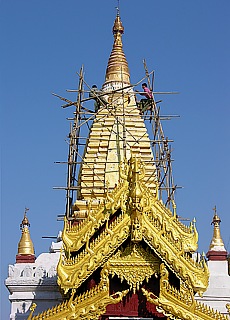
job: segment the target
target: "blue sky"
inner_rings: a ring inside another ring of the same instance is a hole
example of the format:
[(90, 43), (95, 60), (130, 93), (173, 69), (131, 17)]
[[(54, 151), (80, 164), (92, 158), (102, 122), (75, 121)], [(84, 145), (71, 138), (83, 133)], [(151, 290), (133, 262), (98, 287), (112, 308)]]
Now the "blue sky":
[[(0, 5), (0, 24), (1, 40), (0, 63), (1, 67), (0, 90), (2, 147), (1, 152), (1, 265), (2, 319), (9, 319), (8, 291), (4, 288), (3, 282), (7, 275), (7, 264), (14, 263), (20, 234), (19, 226), (21, 222), (25, 206), (30, 208), (28, 215), (31, 225), (31, 235), (37, 255), (48, 250), (51, 241), (40, 238), (44, 236), (56, 236), (63, 224), (55, 219), (65, 211), (65, 192), (53, 190), (53, 186), (64, 186), (66, 181), (66, 166), (54, 164), (55, 161), (65, 161), (67, 156), (67, 145), (65, 141), (69, 128), (66, 118), (71, 117), (74, 110), (63, 110), (58, 99), (52, 96), (51, 91), (74, 100), (74, 95), (67, 94), (65, 90), (77, 87), (78, 79), (76, 73), (84, 63), (86, 81), (91, 85), (95, 83), (99, 86), (103, 85), (106, 66), (113, 42), (112, 27), (115, 16), (116, 0), (104, 0), (64, 1), (58, 0), (1, 0)], [(142, 60), (145, 58), (150, 70), (155, 70), (155, 91), (179, 91), (179, 95), (163, 96), (162, 114), (178, 114), (181, 118), (163, 122), (165, 135), (173, 140), (174, 177), (176, 184), (183, 186), (176, 194), (178, 214), (189, 219), (196, 217), (199, 234), (199, 251), (207, 252), (212, 235), (211, 223), (214, 204), (222, 220), (221, 231), (226, 246), (230, 251), (230, 233), (229, 196), (230, 174), (229, 170), (230, 156), (229, 146), (230, 132), (229, 128), (230, 104), (229, 76), (230, 72), (230, 18), (230, 0), (157, 1), (121, 0), (120, 7), (122, 21), (125, 28), (123, 39), (124, 49), (129, 65), (132, 83), (139, 81), (144, 75)]]

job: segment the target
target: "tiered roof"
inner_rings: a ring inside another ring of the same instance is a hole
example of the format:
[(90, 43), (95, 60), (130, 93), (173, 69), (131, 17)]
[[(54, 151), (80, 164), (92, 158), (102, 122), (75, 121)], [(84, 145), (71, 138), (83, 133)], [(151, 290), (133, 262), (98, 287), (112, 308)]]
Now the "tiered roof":
[[(227, 319), (226, 317), (205, 306), (195, 302), (194, 293), (202, 294), (208, 286), (209, 273), (204, 256), (197, 263), (191, 256), (197, 249), (198, 235), (194, 221), (187, 227), (178, 220), (175, 208), (172, 213), (162, 202), (158, 193), (158, 183), (151, 145), (145, 125), (137, 106), (134, 92), (131, 85), (127, 62), (122, 47), (122, 35), (124, 30), (118, 13), (113, 27), (114, 43), (107, 67), (106, 78), (103, 88), (105, 95), (106, 105), (102, 102), (91, 128), (79, 177), (80, 193), (74, 205), (75, 214), (70, 220), (66, 218), (63, 231), (63, 248), (58, 265), (58, 283), (64, 294), (67, 301), (32, 318), (35, 319), (79, 319), (84, 320), (100, 319), (110, 305), (124, 303), (129, 295), (142, 294), (150, 305), (157, 307), (157, 311), (170, 319)], [(116, 286), (112, 286), (114, 276), (118, 280)]]

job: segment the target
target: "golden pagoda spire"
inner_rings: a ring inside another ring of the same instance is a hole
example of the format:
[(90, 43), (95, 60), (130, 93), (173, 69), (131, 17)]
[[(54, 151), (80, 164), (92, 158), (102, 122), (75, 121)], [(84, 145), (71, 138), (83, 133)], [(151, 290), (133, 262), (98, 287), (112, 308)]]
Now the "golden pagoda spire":
[[(20, 228), (22, 231), (21, 239), (20, 240), (18, 244), (18, 252), (16, 257), (16, 261), (19, 262), (26, 262), (23, 260), (29, 260), (24, 258), (27, 256), (28, 257), (33, 257), (32, 259), (33, 261), (27, 261), (30, 262), (34, 262), (34, 254), (35, 254), (34, 249), (33, 243), (31, 239), (29, 230), (30, 224), (28, 218), (26, 214), (29, 209), (27, 208), (25, 208), (24, 217), (21, 224), (20, 223)], [(32, 258), (28, 259), (31, 260), (31, 259)]]
[(213, 219), (211, 224), (213, 224), (214, 228), (213, 232), (213, 236), (210, 244), (209, 249), (210, 250), (226, 251), (225, 246), (224, 248), (224, 243), (221, 236), (220, 229), (220, 224), (221, 220), (217, 214), (216, 209), (216, 205), (213, 210), (214, 210), (214, 214)]
[(224, 243), (221, 236), (220, 229), (220, 224), (221, 220), (217, 214), (216, 210), (216, 206), (212, 209), (214, 210), (214, 214), (213, 219), (211, 224), (213, 224), (214, 228), (213, 232), (213, 236), (209, 247), (209, 251), (207, 253), (208, 260), (222, 261), (227, 259), (227, 252), (225, 248)]
[(130, 85), (130, 77), (128, 65), (125, 54), (124, 55), (123, 48), (122, 39), (122, 35), (124, 32), (124, 28), (121, 21), (119, 12), (119, 8), (117, 8), (117, 13), (116, 18), (114, 22), (113, 29), (112, 29), (114, 37), (114, 42), (112, 50), (109, 59), (107, 67), (106, 72), (104, 87), (109, 83), (114, 82), (118, 82)]
[(104, 199), (107, 187), (111, 192), (120, 182), (120, 165), (132, 157), (138, 157), (145, 165), (146, 172), (145, 179), (146, 184), (155, 195), (157, 182), (158, 183), (151, 144), (144, 121), (140, 114), (136, 101), (136, 96), (130, 83), (130, 76), (127, 61), (122, 46), (122, 35), (124, 32), (124, 28), (120, 19), (119, 9), (113, 25), (114, 42), (112, 51), (109, 59), (105, 77), (105, 82), (101, 90), (106, 94), (102, 96), (108, 101), (108, 105), (100, 107), (92, 125), (85, 150), (83, 160), (78, 179), (79, 187), (79, 191), (78, 198), (74, 204), (74, 212), (76, 209), (76, 215), (84, 215), (87, 210), (85, 201), (92, 200), (98, 200)]

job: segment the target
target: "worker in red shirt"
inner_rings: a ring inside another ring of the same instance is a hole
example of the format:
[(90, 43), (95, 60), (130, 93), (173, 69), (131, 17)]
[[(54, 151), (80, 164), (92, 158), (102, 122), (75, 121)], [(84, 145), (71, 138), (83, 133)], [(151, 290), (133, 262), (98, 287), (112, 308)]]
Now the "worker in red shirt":
[(143, 83), (142, 86), (142, 90), (143, 88), (144, 92), (139, 94), (143, 95), (148, 99), (152, 99), (153, 98), (152, 93), (149, 88), (148, 88), (146, 83)]
[(153, 96), (151, 90), (148, 88), (146, 83), (143, 83), (142, 86), (143, 91), (145, 92), (141, 93), (138, 94), (145, 96), (145, 99), (141, 99), (139, 104), (141, 111), (142, 115), (146, 110), (151, 109), (153, 98)]

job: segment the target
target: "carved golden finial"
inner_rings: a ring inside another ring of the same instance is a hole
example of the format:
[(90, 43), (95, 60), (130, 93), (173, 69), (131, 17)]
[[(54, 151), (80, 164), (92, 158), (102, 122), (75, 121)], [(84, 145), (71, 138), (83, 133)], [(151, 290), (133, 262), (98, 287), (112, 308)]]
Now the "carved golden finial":
[(209, 248), (209, 250), (226, 251), (224, 245), (224, 243), (221, 236), (220, 229), (220, 224), (221, 220), (217, 214), (216, 206), (212, 209), (214, 210), (214, 214), (213, 219), (211, 224), (214, 226), (213, 235)]
[(216, 204), (212, 210), (214, 211), (214, 217), (217, 213), (216, 206)]
[(18, 255), (34, 255), (34, 248), (33, 243), (30, 237), (30, 233), (29, 230), (30, 224), (28, 218), (26, 214), (29, 209), (27, 208), (25, 208), (24, 217), (21, 224), (20, 223), (20, 228), (22, 231), (21, 239), (20, 240), (18, 246)]
[(121, 1), (117, 0), (117, 6), (116, 8), (117, 12), (118, 17), (120, 13), (120, 2)]
[(178, 217), (177, 216), (176, 208), (176, 204), (174, 200), (172, 200), (173, 214), (174, 218)]
[(120, 18), (119, 7), (117, 9), (117, 13), (116, 18), (114, 22), (113, 28), (114, 42), (112, 51), (110, 55), (106, 72), (105, 83), (104, 85), (110, 82), (121, 82), (126, 84), (130, 84), (130, 77), (128, 65), (125, 55), (123, 51), (122, 39), (122, 35), (124, 32), (124, 28), (123, 26)]
[[(131, 156), (130, 161), (129, 159), (130, 168), (129, 172), (130, 188), (129, 186), (130, 192), (130, 197), (132, 198), (132, 202), (134, 203), (138, 201), (139, 202), (142, 197), (143, 194), (140, 182), (143, 178), (145, 173), (143, 166), (141, 169), (141, 163), (139, 158)], [(141, 171), (142, 169), (142, 173)]]
[(30, 226), (29, 221), (26, 215), (27, 211), (29, 211), (29, 208), (25, 208), (24, 215), (24, 217), (21, 224), (20, 225), (20, 229), (21, 231), (24, 227), (25, 226), (31, 227)]
[(132, 224), (131, 231), (131, 240), (134, 241), (141, 241), (142, 239), (142, 214), (141, 214), (143, 206), (142, 201), (143, 196), (143, 192), (140, 180), (144, 179), (144, 170), (143, 166), (138, 158), (136, 157), (131, 156), (130, 160), (129, 161), (129, 175), (128, 179), (129, 183), (129, 203), (131, 215)]
[(195, 229), (196, 223), (196, 221), (195, 216), (192, 221), (190, 223), (190, 229), (191, 231)]
[(228, 311), (228, 312), (230, 316), (230, 304), (226, 304), (226, 307)]
[(37, 303), (33, 303), (30, 308), (30, 312), (31, 311), (28, 318), (27, 319), (27, 320), (31, 320), (32, 318), (32, 316), (35, 310), (37, 305), (35, 304)]

